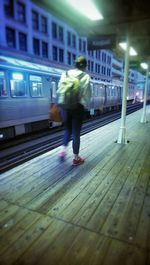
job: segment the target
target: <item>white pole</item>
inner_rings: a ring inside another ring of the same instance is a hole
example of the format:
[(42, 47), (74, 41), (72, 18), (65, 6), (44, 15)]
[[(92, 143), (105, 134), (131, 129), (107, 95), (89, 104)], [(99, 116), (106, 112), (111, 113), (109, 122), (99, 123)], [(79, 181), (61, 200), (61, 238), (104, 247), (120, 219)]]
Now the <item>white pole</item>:
[(125, 135), (126, 137), (126, 129), (125, 125), (126, 121), (126, 102), (128, 87), (128, 80), (129, 64), (129, 52), (130, 46), (129, 39), (127, 39), (127, 46), (125, 54), (125, 64), (124, 79), (123, 90), (122, 107), (121, 120), (121, 124), (118, 137), (117, 143), (122, 144), (126, 144), (127, 142)]
[(146, 113), (146, 105), (147, 99), (148, 85), (148, 80), (149, 70), (149, 66), (146, 72), (146, 76), (145, 87), (144, 96), (143, 109), (141, 118), (140, 122), (142, 123), (146, 123), (147, 122)]

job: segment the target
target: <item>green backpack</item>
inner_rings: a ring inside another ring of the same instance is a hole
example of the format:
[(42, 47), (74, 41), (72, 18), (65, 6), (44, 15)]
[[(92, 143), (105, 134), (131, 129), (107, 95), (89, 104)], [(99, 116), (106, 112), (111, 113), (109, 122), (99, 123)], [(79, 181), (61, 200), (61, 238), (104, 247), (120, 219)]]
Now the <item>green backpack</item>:
[(58, 91), (58, 102), (62, 107), (67, 109), (71, 109), (75, 108), (80, 101), (80, 82), (79, 78), (72, 76), (74, 75), (69, 75), (67, 71), (66, 74), (66, 76), (61, 83), (59, 88)]

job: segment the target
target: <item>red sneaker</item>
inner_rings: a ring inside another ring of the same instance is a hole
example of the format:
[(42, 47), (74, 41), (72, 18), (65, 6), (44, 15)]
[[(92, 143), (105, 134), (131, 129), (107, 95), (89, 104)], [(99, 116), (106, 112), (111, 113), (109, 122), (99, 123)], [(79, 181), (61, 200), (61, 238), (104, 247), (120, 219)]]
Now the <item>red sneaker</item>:
[(85, 159), (79, 156), (77, 159), (73, 159), (72, 164), (74, 166), (79, 165), (83, 163), (84, 163)]

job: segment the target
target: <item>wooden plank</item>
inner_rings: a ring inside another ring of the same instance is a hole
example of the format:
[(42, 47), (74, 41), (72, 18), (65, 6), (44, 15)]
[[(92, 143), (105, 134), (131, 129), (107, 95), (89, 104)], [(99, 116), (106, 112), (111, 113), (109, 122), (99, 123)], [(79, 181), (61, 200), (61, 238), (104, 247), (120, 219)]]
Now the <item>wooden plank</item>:
[(149, 164), (150, 166), (150, 159), (146, 160), (144, 165), (142, 169), (142, 173), (143, 179), (148, 179), (149, 182), (145, 191), (145, 195), (143, 205), (139, 219), (135, 237), (133, 239), (133, 243), (144, 248), (147, 248), (150, 252), (150, 177), (149, 166), (145, 168), (145, 164), (147, 165)]
[[(33, 160), (28, 162), (26, 167), (25, 168), (25, 169), (20, 168), (20, 169), (19, 173), (16, 167), (16, 173), (10, 175), (10, 177), (7, 177), (5, 182), (1, 180), (1, 192), (3, 192), (3, 187), (5, 187), (5, 195), (7, 194), (6, 192), (8, 191), (8, 195), (10, 191), (13, 192), (17, 191), (19, 188), (19, 190), (24, 187), (26, 183), (29, 183), (36, 180), (35, 179), (38, 177), (40, 178), (42, 174), (41, 174), (40, 170), (41, 171), (46, 173), (48, 169), (47, 168), (48, 164), (49, 165), (49, 169), (53, 169), (58, 163), (53, 163), (52, 165), (48, 159), (46, 160), (44, 155), (43, 155), (44, 157), (41, 156), (40, 160), (39, 157), (35, 158), (34, 157), (35, 163)], [(54, 153), (53, 156), (52, 155), (51, 159), (54, 159)], [(28, 175), (28, 181), (26, 177), (26, 176)], [(13, 170), (14, 169), (10, 170), (13, 171)], [(29, 169), (30, 167), (30, 171)], [(33, 177), (33, 180), (32, 179)]]
[(19, 207), (15, 205), (9, 204), (8, 205), (8, 206), (3, 208), (1, 211), (0, 219), (1, 227), (5, 224), (5, 222), (14, 216), (19, 209)]
[(133, 264), (140, 265), (146, 265), (147, 254), (146, 250), (133, 246), (129, 244), (126, 244), (123, 242), (115, 240), (112, 240), (112, 242), (109, 248), (104, 260), (103, 265), (108, 265), (112, 264), (119, 265), (135, 265)]
[[(115, 177), (115, 171), (119, 171), (120, 169), (119, 162), (118, 164), (118, 159), (121, 155), (122, 159), (124, 159), (123, 152), (124, 154), (124, 150), (122, 149), (114, 156), (111, 149), (110, 155), (108, 155), (107, 159), (108, 159), (106, 164), (104, 168), (101, 168), (99, 163), (98, 166), (98, 170), (94, 177), (94, 174), (93, 177), (88, 185), (86, 186), (77, 194), (78, 188), (79, 187), (74, 186), (74, 191), (75, 193), (74, 198), (70, 198), (74, 193), (73, 194), (73, 190), (70, 190), (63, 199), (61, 203), (62, 203), (61, 207), (59, 206), (58, 216), (62, 218), (65, 218), (65, 220), (76, 222), (82, 214), (82, 213), (80, 215), (80, 208), (82, 212), (82, 208), (89, 199), (90, 208), (92, 209), (92, 202), (90, 199), (99, 186), (101, 187), (99, 193), (98, 191), (94, 197), (98, 197), (101, 196), (101, 199), (104, 196), (105, 190), (108, 190)], [(111, 171), (115, 170), (113, 174), (112, 175), (112, 181), (110, 178), (109, 181), (106, 177)], [(113, 166), (117, 163), (118, 167), (119, 168)], [(86, 179), (88, 179), (88, 175), (86, 175)], [(68, 205), (66, 202), (69, 200), (69, 201)], [(116, 148), (115, 144), (114, 143), (114, 148)], [(109, 156), (112, 155), (112, 157)]]
[[(144, 201), (145, 193), (146, 192), (149, 179), (148, 175), (139, 175), (139, 177), (135, 186), (132, 192), (130, 199), (126, 208), (125, 211), (124, 215), (120, 223), (120, 227), (118, 227), (118, 232), (117, 237), (119, 237), (119, 238), (132, 243), (132, 240), (133, 242), (136, 235), (137, 229), (137, 228), (140, 218), (141, 213), (143, 206)], [(140, 246), (143, 245), (142, 241), (141, 243), (140, 241)], [(148, 228), (147, 233), (149, 233), (149, 229)]]
[[(80, 225), (85, 226), (92, 230), (97, 231), (100, 229), (100, 225), (102, 226), (109, 212), (116, 200), (118, 195), (120, 192), (125, 182), (127, 177), (133, 164), (133, 162), (127, 154), (128, 154), (129, 150), (129, 148), (127, 148), (128, 150), (124, 150), (122, 156), (120, 152), (117, 154), (120, 155), (120, 159), (116, 162), (112, 168), (105, 177), (102, 183), (98, 184), (98, 181), (96, 184), (96, 190), (92, 193), (88, 200), (87, 199), (85, 203), (83, 206), (74, 217), (72, 220), (73, 223), (76, 223)], [(140, 147), (133, 149), (132, 156), (134, 155), (134, 153), (138, 154), (139, 148)], [(103, 172), (101, 172), (98, 176), (99, 180), (100, 179)], [(126, 177), (121, 177), (124, 176)]]
[[(123, 189), (124, 185), (126, 185), (127, 178), (131, 175), (130, 174), (132, 171), (133, 164), (135, 163), (135, 160), (138, 156), (139, 151), (141, 151), (141, 147), (139, 146), (135, 147), (137, 148), (133, 148), (133, 152), (132, 153), (128, 152), (130, 150), (127, 148), (128, 155), (126, 154), (128, 158), (122, 169), (119, 173), (118, 176), (102, 200), (99, 204), (94, 213), (92, 214), (87, 223), (86, 226), (91, 229), (95, 229), (100, 232), (106, 220), (109, 216), (110, 212), (111, 211), (113, 206), (115, 206), (118, 197)], [(131, 153), (132, 155), (132, 160), (131, 157)], [(134, 160), (133, 158), (134, 156)]]
[[(125, 240), (130, 240), (130, 237), (126, 229), (124, 233), (123, 232), (122, 230), (125, 222), (128, 221), (129, 215), (133, 216), (132, 215), (132, 212), (128, 211), (128, 205), (132, 204), (132, 197), (134, 197), (134, 192), (133, 192), (136, 186), (137, 181), (138, 181), (141, 170), (142, 165), (146, 155), (145, 150), (145, 146), (141, 155), (136, 161), (133, 168), (132, 169), (129, 176), (126, 181), (121, 192), (120, 193), (117, 199), (115, 204), (111, 210), (110, 214), (109, 214), (105, 223), (101, 231), (103, 234), (113, 236), (118, 238), (122, 238), (121, 234), (123, 233), (124, 234), (123, 238)], [(126, 216), (127, 211), (129, 214)], [(126, 231), (126, 235), (125, 237), (125, 233)], [(136, 227), (136, 222), (135, 225)]]
[(0, 236), (2, 240), (2, 235), (7, 234), (5, 233), (11, 229), (12, 230), (15, 225), (22, 219), (24, 219), (24, 218), (28, 211), (27, 209), (23, 209), (22, 207), (22, 209), (18, 208), (18, 210), (12, 215), (7, 216), (7, 218), (5, 217), (6, 218), (2, 221), (1, 222)]
[[(98, 243), (100, 243), (105, 245), (105, 247), (109, 245), (109, 239), (103, 243), (102, 243), (103, 239), (103, 236), (97, 235), (97, 234), (90, 231), (84, 230), (82, 229), (78, 235), (75, 239), (70, 246), (70, 248), (65, 250), (64, 253), (64, 257), (62, 257), (58, 264), (69, 265), (73, 265), (88, 264), (86, 265), (92, 264), (88, 262), (91, 261), (91, 257), (96, 251)], [(101, 250), (101, 259), (99, 259), (99, 265), (101, 261), (102, 260), (103, 260), (105, 254), (105, 250), (103, 253)], [(50, 263), (50, 260), (48, 256), (47, 258), (46, 265), (48, 264), (48, 260)], [(54, 263), (51, 264), (54, 265)]]
[[(8, 229), (4, 231), (6, 233), (2, 233), (1, 237), (0, 238), (1, 246), (0, 250), (0, 254), (1, 254), (5, 251), (12, 245), (16, 242), (17, 242), (20, 237), (21, 236), (27, 231), (29, 227), (33, 225), (41, 216), (40, 214), (32, 212), (28, 210), (27, 214), (21, 219), (17, 222), (12, 224), (14, 224), (13, 226), (11, 223), (10, 229)], [(23, 215), (24, 214), (24, 210), (20, 209), (20, 213), (16, 213), (20, 215), (21, 215), (23, 211)]]
[(63, 256), (66, 252), (72, 243), (75, 239), (81, 229), (79, 227), (75, 227), (71, 225), (57, 220), (53, 220), (51, 224), (47, 229), (30, 247), (17, 261), (16, 265), (23, 264), (25, 260), (25, 265), (41, 264), (45, 265), (48, 261), (48, 264), (58, 264), (58, 262)]
[(34, 223), (34, 224), (29, 227), (27, 231), (12, 244), (3, 252), (3, 255), (1, 255), (0, 260), (1, 263), (7, 265), (14, 264), (21, 255), (32, 245), (34, 241), (36, 241), (47, 228), (51, 223), (51, 219), (48, 217), (42, 216), (39, 218)]
[[(78, 236), (73, 243), (64, 256), (58, 264), (59, 265), (63, 264), (64, 265), (78, 265), (82, 264), (91, 265), (100, 265), (98, 264), (106, 265), (110, 264), (121, 265), (119, 264), (127, 265), (131, 265), (135, 264), (140, 265), (146, 264), (146, 259), (147, 253), (143, 250), (138, 248), (131, 245), (125, 244), (124, 242), (118, 241), (102, 236), (96, 234), (89, 231), (83, 230)], [(46, 265), (50, 263), (50, 260), (47, 256), (46, 264)], [(55, 262), (51, 265), (56, 264)]]

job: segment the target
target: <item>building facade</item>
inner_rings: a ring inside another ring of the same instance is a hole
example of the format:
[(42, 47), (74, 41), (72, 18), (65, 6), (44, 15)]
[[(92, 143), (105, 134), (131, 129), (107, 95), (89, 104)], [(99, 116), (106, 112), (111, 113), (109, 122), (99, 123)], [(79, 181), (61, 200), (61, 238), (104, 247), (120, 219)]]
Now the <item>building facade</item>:
[(90, 51), (87, 50), (87, 38), (78, 34), (73, 28), (34, 3), (30, 0), (2, 0), (0, 3), (0, 54), (18, 58), (37, 63), (41, 63), (52, 66), (58, 67), (62, 69), (67, 69), (73, 66), (75, 58), (80, 55), (85, 56), (88, 62), (88, 71), (92, 79), (112, 82), (112, 62), (113, 54), (109, 51), (104, 50)]
[[(75, 58), (80, 55), (84, 56), (88, 60), (88, 65), (87, 69), (92, 79), (110, 82), (123, 83), (123, 60), (117, 58), (111, 51), (103, 50), (89, 51), (87, 48), (87, 38), (78, 34), (75, 29), (70, 26), (66, 23), (39, 6), (30, 0), (0, 0), (0, 54), (33, 62), (56, 67), (63, 69), (67, 69), (73, 66)], [(129, 86), (133, 86), (133, 90), (136, 83), (137, 75), (130, 71), (129, 78)]]

